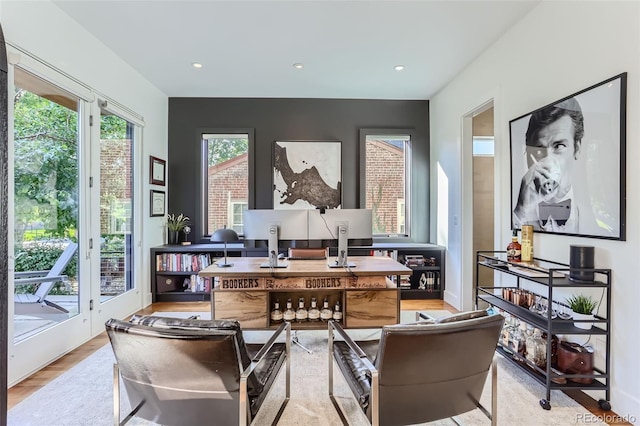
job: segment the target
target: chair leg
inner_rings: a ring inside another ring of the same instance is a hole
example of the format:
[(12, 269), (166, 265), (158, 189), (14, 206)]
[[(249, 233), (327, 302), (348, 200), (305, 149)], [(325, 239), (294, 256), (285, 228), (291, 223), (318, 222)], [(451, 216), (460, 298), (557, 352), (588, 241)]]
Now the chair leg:
[(334, 395), (334, 391), (333, 380), (334, 376), (333, 369), (333, 345), (334, 337), (333, 332), (331, 324), (328, 328), (328, 369), (329, 381), (328, 385), (329, 389), (329, 397), (341, 420), (344, 426), (348, 426), (349, 424), (346, 418), (343, 413), (341, 408), (336, 399)]
[(497, 426), (497, 385), (498, 377), (497, 360), (494, 355), (492, 362), (492, 367), (491, 371), (492, 373), (491, 396), (491, 426)]
[(140, 409), (144, 403), (144, 400), (139, 403), (121, 422), (120, 419), (120, 390), (119, 371), (119, 367), (117, 363), (114, 363), (113, 374), (113, 409), (114, 415), (113, 419), (114, 423), (114, 426), (122, 426), (129, 422), (135, 415)]
[(119, 367), (117, 363), (114, 363), (113, 368), (113, 410), (114, 416), (113, 420), (114, 422), (114, 426), (119, 426), (120, 422), (120, 403), (119, 380)]

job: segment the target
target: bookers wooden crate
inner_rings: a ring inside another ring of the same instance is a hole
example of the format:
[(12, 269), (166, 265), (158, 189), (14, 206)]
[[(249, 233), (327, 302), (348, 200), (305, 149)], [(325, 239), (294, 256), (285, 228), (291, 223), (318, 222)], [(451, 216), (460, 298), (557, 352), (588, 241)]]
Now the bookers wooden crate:
[(216, 277), (215, 284), (216, 290), (248, 290), (271, 289), (334, 289), (357, 288), (386, 288), (394, 285), (384, 276), (339, 277), (326, 277), (283, 278), (279, 279), (264, 277), (244, 277), (224, 278)]

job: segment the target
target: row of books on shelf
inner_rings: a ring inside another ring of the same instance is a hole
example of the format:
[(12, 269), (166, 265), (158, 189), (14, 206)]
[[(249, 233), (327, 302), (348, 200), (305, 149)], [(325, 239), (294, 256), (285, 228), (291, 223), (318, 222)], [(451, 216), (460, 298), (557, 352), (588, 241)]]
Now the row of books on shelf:
[(184, 284), (185, 292), (211, 292), (211, 277), (202, 277), (197, 274), (193, 274), (188, 278), (186, 278)]
[(372, 256), (376, 256), (389, 257), (395, 260), (397, 260), (397, 251), (395, 250), (371, 250), (370, 255)]
[(195, 254), (187, 253), (162, 253), (156, 255), (156, 271), (167, 272), (197, 272), (205, 268), (211, 264), (211, 259), (210, 254), (206, 253)]

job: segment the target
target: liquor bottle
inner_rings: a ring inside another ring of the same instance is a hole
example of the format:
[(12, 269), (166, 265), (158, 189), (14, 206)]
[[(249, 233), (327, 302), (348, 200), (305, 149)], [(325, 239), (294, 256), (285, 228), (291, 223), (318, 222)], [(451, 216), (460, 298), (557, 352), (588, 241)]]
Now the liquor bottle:
[(272, 324), (276, 324), (281, 323), (283, 320), (283, 313), (280, 309), (279, 300), (278, 300), (274, 303), (274, 307), (270, 315)]
[(526, 323), (520, 323), (513, 326), (510, 332), (509, 339), (509, 348), (512, 352), (524, 357), (525, 347), (525, 335), (524, 331), (526, 328)]
[(315, 297), (314, 296), (311, 300), (311, 306), (308, 311), (308, 320), (311, 322), (316, 322), (320, 320), (320, 311), (317, 306), (317, 302)]
[(343, 317), (342, 309), (341, 308), (340, 303), (338, 300), (335, 305), (332, 317), (334, 321), (339, 322), (341, 322)]
[(521, 248), (521, 262), (533, 262), (534, 253), (533, 244), (533, 225), (523, 225), (521, 232), (522, 239)]
[(518, 241), (517, 231), (513, 229), (512, 240), (508, 245), (506, 249), (507, 257), (507, 261), (512, 262), (521, 262), (521, 245)]
[(293, 309), (292, 308), (292, 303), (290, 298), (289, 298), (286, 305), (286, 308), (283, 314), (283, 320), (287, 322), (290, 322), (295, 320), (295, 313)]
[(535, 328), (531, 336), (528, 336), (526, 342), (527, 354), (526, 358), (531, 362), (537, 366), (542, 369), (546, 368), (547, 346), (546, 339), (543, 339), (541, 329)]
[(299, 304), (298, 308), (295, 313), (295, 317), (297, 322), (304, 322), (308, 320), (308, 312), (305, 306), (304, 298), (300, 298), (299, 300)]
[(327, 299), (325, 298), (323, 303), (323, 307), (320, 313), (320, 317), (322, 321), (327, 321), (333, 318), (333, 312), (329, 307), (329, 303)]

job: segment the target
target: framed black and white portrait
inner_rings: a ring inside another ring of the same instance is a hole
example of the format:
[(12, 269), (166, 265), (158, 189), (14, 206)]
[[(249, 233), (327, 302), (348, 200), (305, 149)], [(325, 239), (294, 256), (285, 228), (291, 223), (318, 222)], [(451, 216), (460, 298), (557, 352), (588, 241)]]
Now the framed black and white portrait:
[(341, 143), (337, 141), (275, 141), (273, 151), (273, 209), (296, 209), (313, 208), (322, 206), (330, 208), (340, 208), (342, 203), (341, 160)]
[(623, 73), (510, 121), (511, 165), (511, 212), (513, 229), (519, 229), (524, 225), (532, 225), (536, 232), (620, 240), (625, 240), (626, 73)]

